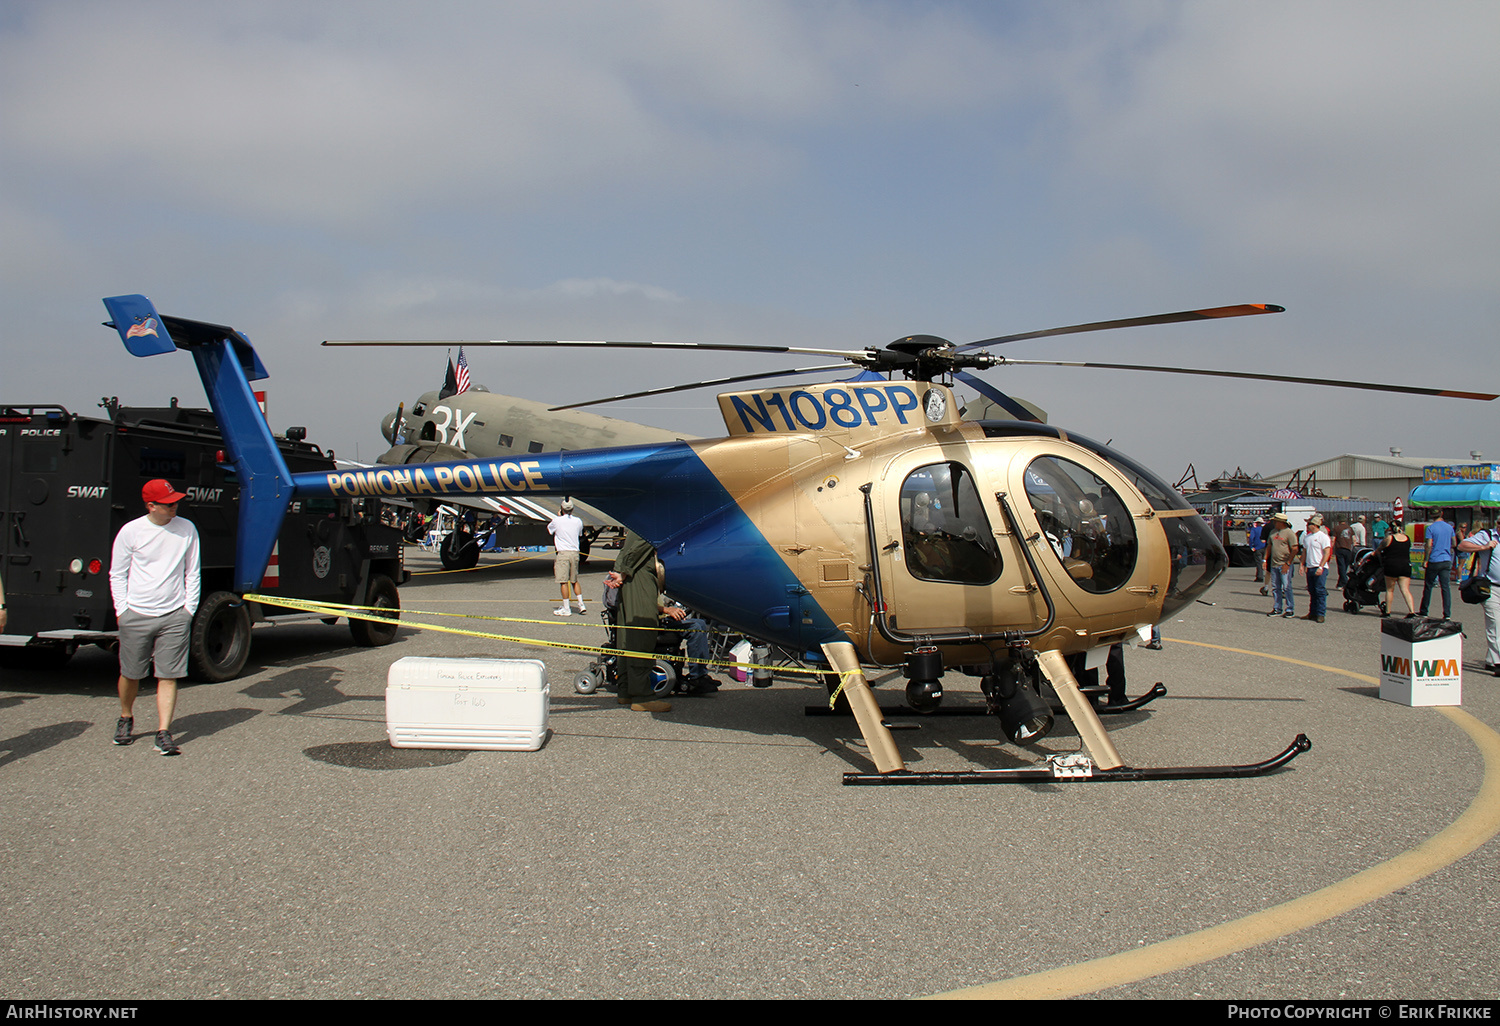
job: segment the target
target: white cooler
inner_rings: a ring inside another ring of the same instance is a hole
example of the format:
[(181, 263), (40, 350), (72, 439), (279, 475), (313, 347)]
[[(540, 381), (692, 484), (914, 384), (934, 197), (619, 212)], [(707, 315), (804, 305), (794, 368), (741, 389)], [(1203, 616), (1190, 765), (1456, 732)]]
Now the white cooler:
[(549, 690), (544, 663), (538, 660), (465, 658), (403, 657), (389, 668), (386, 695), (387, 734), (391, 747), (537, 751), (547, 739)]

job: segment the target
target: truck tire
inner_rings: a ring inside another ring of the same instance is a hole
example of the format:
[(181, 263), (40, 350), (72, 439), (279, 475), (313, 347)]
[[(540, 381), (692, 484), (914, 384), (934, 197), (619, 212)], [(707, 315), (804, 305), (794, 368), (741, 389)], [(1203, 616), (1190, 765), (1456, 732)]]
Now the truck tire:
[(239, 675), (247, 660), (250, 647), (251, 623), (248, 609), (239, 595), (225, 591), (216, 591), (204, 597), (193, 619), (190, 630), (189, 675), (194, 680), (211, 683), (231, 680)]
[(387, 620), (350, 619), (349, 625), (351, 633), (356, 644), (363, 647), (381, 647), (393, 641), (398, 631), (400, 602), (397, 586), (387, 575), (373, 574), (370, 579), (366, 599), (363, 605), (393, 610), (396, 614)]
[(442, 565), (447, 570), (464, 570), (472, 568), (477, 565), (480, 548), (473, 535), (464, 530), (454, 530), (444, 537), (439, 546), (439, 553)]

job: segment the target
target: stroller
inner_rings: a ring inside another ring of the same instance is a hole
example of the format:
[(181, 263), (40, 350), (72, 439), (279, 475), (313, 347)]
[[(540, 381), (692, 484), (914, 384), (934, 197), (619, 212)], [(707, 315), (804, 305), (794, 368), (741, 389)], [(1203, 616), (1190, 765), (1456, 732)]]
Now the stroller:
[[(658, 631), (653, 672), (653, 699), (664, 699), (676, 691), (682, 679), (685, 655), (683, 634), (671, 619), (663, 617)], [(601, 687), (611, 692), (618, 692), (622, 674), (619, 654), (610, 652), (589, 663), (588, 669), (579, 673), (573, 683), (578, 694), (592, 695)], [(618, 591), (607, 587), (600, 615), (608, 631), (602, 648), (612, 648), (618, 644)]]
[(1362, 606), (1378, 606), (1384, 601), (1385, 577), (1381, 559), (1377, 550), (1367, 547), (1359, 547), (1354, 550), (1344, 590), (1344, 611), (1358, 615)]

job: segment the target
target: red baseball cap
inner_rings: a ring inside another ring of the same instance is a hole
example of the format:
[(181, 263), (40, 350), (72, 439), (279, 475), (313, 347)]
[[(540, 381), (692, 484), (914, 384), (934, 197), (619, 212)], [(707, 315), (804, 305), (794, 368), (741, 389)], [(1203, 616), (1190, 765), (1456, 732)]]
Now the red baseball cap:
[(146, 483), (142, 490), (143, 501), (161, 504), (176, 504), (186, 497), (185, 493), (178, 492), (173, 489), (169, 482), (163, 479), (155, 479)]

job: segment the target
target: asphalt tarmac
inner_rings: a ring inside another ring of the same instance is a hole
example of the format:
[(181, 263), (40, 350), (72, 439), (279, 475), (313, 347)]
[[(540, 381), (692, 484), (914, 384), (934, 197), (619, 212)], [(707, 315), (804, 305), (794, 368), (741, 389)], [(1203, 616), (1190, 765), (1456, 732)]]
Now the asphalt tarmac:
[[(1164, 651), (1127, 650), (1132, 695), (1161, 680), (1170, 695), (1107, 723), (1125, 760), (1136, 767), (1260, 762), (1306, 732), (1314, 747), (1278, 773), (1244, 780), (924, 787), (842, 787), (842, 773), (870, 768), (852, 719), (805, 716), (821, 687), (730, 685), (711, 697), (675, 699), (671, 714), (636, 714), (571, 687), (587, 655), (406, 628), (388, 648), (356, 649), (344, 624), (257, 628), (248, 670), (238, 681), (183, 687), (174, 728), (183, 755), (164, 759), (153, 752), (154, 689), (143, 684), (133, 746), (113, 747), (115, 661), (92, 648), (55, 673), (4, 671), (0, 692), (0, 801), (3, 805), (0, 994), (10, 998), (914, 998), (1019, 979), (1009, 994), (1085, 994), (1100, 998), (1495, 999), (1500, 993), (1500, 856), (1492, 791), (1461, 821), (1500, 765), (1486, 766), (1479, 744), (1500, 725), (1500, 681), (1486, 673), (1479, 607), (1456, 607), (1467, 625), (1463, 717), (1379, 700), (1379, 616), (1331, 609), (1326, 624), (1268, 618), (1250, 570), (1231, 570), (1202, 603), (1163, 626)], [(549, 670), (552, 736), (540, 752), (391, 750), (385, 740), (386, 668), (405, 655), (543, 658)], [(540, 619), (540, 625), (449, 620), (492, 632), (599, 644), (600, 564), (585, 572), (588, 618), (555, 619), (549, 558), (490, 557), (472, 573), (422, 573), (401, 589), (404, 609)], [(984, 716), (925, 718), (895, 735), (911, 769), (1007, 768), (1080, 747), (1066, 720), (1034, 751), (999, 743), (998, 723)], [(949, 675), (948, 702), (979, 699), (972, 680)], [(432, 559), (408, 549), (410, 570), (434, 571)], [(899, 680), (876, 691), (885, 704), (899, 704)], [(1480, 819), (1463, 839), (1447, 829)], [(1376, 879), (1394, 865), (1396, 885)]]

